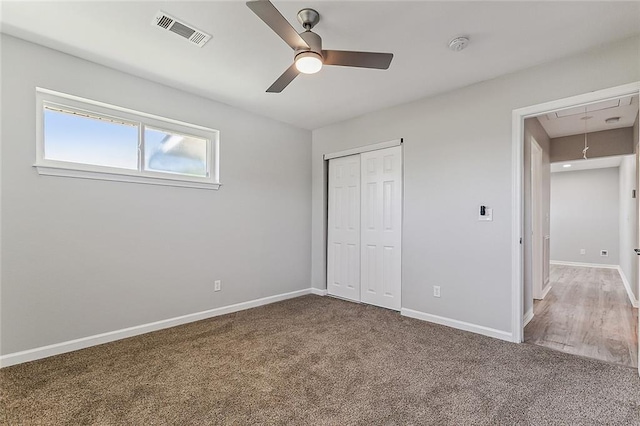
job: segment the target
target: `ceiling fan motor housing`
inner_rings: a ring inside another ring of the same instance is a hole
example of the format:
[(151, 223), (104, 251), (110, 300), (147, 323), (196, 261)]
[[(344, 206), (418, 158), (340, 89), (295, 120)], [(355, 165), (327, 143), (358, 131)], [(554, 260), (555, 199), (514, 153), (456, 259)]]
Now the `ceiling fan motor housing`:
[(299, 34), (308, 45), (309, 45), (310, 49), (299, 49), (295, 51), (295, 57), (302, 53), (307, 52), (312, 52), (322, 57), (322, 41), (321, 37), (317, 34), (311, 31), (306, 31)]

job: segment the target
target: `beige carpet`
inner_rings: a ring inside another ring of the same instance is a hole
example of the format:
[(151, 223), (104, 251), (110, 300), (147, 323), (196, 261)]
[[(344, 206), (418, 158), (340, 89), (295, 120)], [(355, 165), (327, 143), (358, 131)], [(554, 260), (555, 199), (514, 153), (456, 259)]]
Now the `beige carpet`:
[(305, 297), (169, 329), (47, 359), (0, 370), (1, 400), (0, 421), (6, 424), (132, 424), (136, 425), (273, 424), (325, 425), (416, 424), (426, 425), (537, 424), (640, 424), (640, 379), (634, 369), (570, 355), (527, 344), (518, 345), (406, 318), (392, 311), (316, 296)]

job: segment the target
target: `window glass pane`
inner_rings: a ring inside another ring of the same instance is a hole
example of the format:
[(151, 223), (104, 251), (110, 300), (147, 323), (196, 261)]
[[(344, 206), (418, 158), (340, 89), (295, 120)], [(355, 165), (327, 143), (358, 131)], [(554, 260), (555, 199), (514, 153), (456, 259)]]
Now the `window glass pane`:
[(138, 170), (138, 126), (126, 123), (112, 122), (107, 119), (101, 119), (97, 117), (89, 117), (71, 112), (55, 110), (48, 108), (44, 108), (44, 153), (45, 159), (86, 164)]
[(145, 170), (207, 177), (207, 140), (201, 138), (173, 133), (167, 131), (154, 129), (146, 127), (145, 130)]

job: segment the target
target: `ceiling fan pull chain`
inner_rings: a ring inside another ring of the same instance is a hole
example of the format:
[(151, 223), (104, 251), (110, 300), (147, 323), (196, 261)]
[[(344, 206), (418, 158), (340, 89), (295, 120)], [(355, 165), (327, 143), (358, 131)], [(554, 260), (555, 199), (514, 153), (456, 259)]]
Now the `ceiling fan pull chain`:
[(587, 160), (587, 150), (589, 149), (588, 145), (587, 126), (587, 120), (592, 117), (587, 117), (587, 108), (585, 105), (585, 115), (583, 119), (585, 123), (584, 138), (584, 148), (582, 151), (583, 155), (583, 159)]

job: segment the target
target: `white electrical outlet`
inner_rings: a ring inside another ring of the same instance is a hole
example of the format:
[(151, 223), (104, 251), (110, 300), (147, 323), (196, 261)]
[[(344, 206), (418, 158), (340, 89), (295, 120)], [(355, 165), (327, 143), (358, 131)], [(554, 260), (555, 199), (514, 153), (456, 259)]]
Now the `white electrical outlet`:
[(584, 255), (586, 254), (586, 250), (584, 249), (580, 249), (580, 255)]
[(439, 298), (441, 296), (440, 291), (440, 286), (433, 286), (433, 296)]
[(221, 280), (217, 280), (215, 281), (214, 282), (214, 291), (216, 291), (216, 292), (221, 290)]

